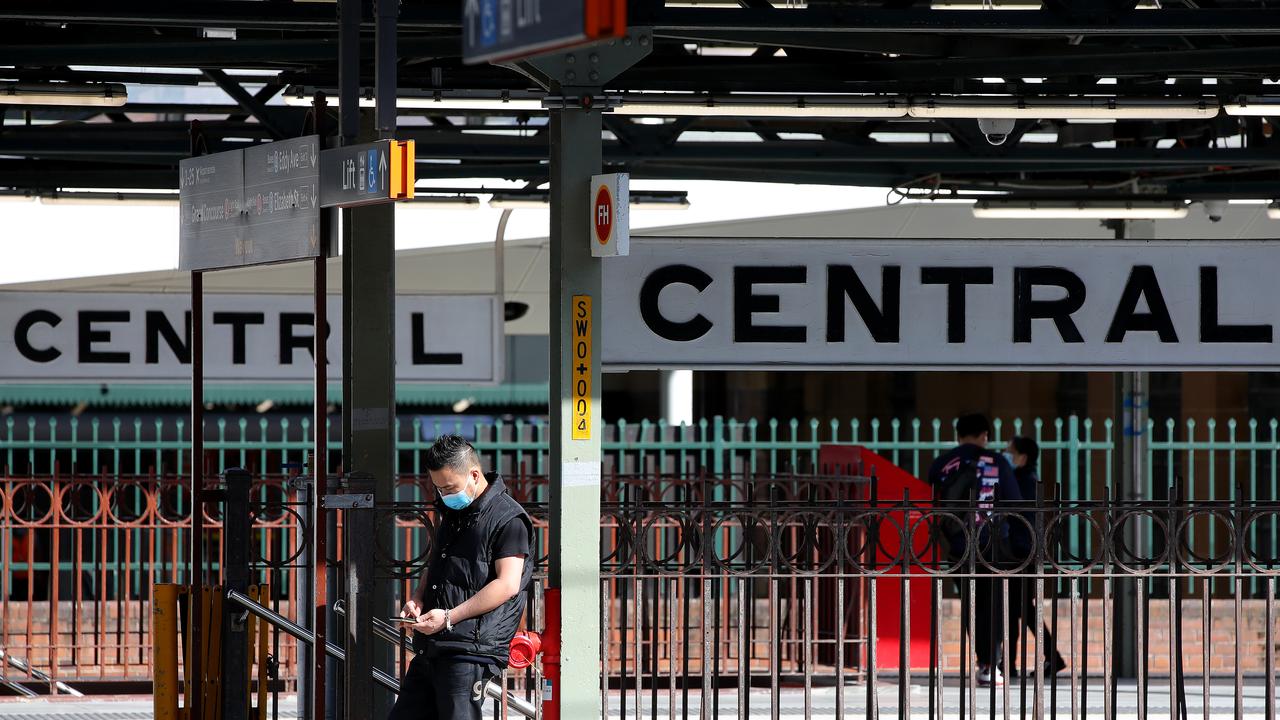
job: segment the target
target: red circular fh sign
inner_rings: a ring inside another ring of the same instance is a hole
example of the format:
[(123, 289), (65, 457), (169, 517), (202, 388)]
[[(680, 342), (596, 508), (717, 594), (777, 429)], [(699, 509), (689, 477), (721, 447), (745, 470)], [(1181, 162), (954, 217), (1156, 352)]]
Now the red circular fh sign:
[(614, 204), (612, 196), (607, 185), (601, 185), (596, 195), (593, 212), (595, 233), (598, 241), (601, 245), (607, 245), (611, 237), (614, 221)]

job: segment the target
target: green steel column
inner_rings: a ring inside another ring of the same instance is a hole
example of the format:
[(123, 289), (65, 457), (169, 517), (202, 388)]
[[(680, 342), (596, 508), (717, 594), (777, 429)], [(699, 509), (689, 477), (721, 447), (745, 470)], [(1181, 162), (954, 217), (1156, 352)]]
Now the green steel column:
[[(1112, 477), (1115, 483), (1110, 497), (1129, 506), (1152, 499), (1148, 490), (1147, 454), (1148, 400), (1149, 375), (1144, 372), (1123, 372), (1115, 375), (1115, 409), (1113, 469)], [(1144, 578), (1116, 581), (1114, 615), (1117, 628), (1138, 629), (1140, 596), (1137, 583), (1146, 583)], [(1114, 660), (1118, 675), (1125, 678), (1137, 677), (1140, 664), (1140, 650), (1134, 630), (1115, 633)], [(1124, 526), (1124, 541), (1131, 551), (1128, 561), (1137, 565), (1140, 558), (1151, 557), (1145, 525), (1140, 516), (1131, 518)], [(1115, 224), (1116, 239), (1154, 239), (1154, 221), (1124, 221)]]
[(591, 256), (590, 176), (602, 172), (602, 87), (651, 51), (652, 35), (648, 29), (632, 28), (624, 39), (520, 62), (514, 67), (548, 89), (553, 97), (549, 128), (551, 217), (550, 238), (550, 549), (549, 586), (561, 589), (561, 686), (554, 689), (560, 699), (560, 718), (601, 718), (601, 659), (600, 494), (603, 426), (600, 421), (602, 298), (602, 260)]
[[(582, 520), (600, 517), (601, 442), (599, 352), (602, 274), (601, 260), (591, 256), (589, 244), (589, 178), (601, 170), (601, 114), (598, 110), (567, 109), (551, 112), (551, 366), (551, 549), (550, 586), (562, 589), (561, 687), (555, 690), (560, 693), (562, 718), (592, 718), (601, 716), (600, 671), (599, 524)], [(575, 432), (575, 399), (579, 402), (587, 398), (587, 432)], [(574, 383), (587, 380), (586, 393), (575, 393)], [(586, 333), (579, 332), (575, 349), (575, 326), (586, 322)], [(575, 367), (587, 367), (587, 373), (575, 372)]]

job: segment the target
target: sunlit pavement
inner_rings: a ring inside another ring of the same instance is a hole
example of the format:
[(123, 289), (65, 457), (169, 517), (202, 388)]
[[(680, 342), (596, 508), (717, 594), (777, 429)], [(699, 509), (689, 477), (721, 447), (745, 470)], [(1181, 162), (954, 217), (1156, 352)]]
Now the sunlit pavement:
[[(42, 698), (36, 699), (0, 698), (0, 717), (33, 720), (152, 720), (151, 699), (139, 697), (121, 698)], [(655, 708), (651, 690), (644, 690), (637, 715), (635, 691), (627, 693), (624, 709), (622, 698), (615, 691), (610, 698), (610, 718), (625, 719), (671, 718), (671, 703), (667, 690), (659, 689)], [(1234, 686), (1229, 682), (1216, 682), (1210, 687), (1209, 718), (1223, 720), (1235, 717)], [(813, 720), (836, 720), (836, 689), (814, 688), (809, 695), (807, 717)], [(1252, 679), (1245, 684), (1243, 716), (1246, 720), (1266, 720), (1265, 684)], [(1129, 681), (1117, 687), (1115, 720), (1140, 720), (1137, 687)], [(1145, 717), (1157, 719), (1170, 718), (1167, 680), (1157, 679), (1149, 686)], [(981, 720), (988, 718), (1004, 720), (1003, 689), (997, 687), (995, 711), (990, 710), (990, 688), (978, 688), (976, 718), (966, 701), (965, 717)], [(780, 692), (779, 717), (806, 718), (806, 701), (803, 689), (788, 688)], [(869, 718), (865, 685), (848, 685), (844, 691), (845, 717)], [(1073, 703), (1068, 681), (1057, 688), (1057, 717), (1067, 720), (1080, 714), (1081, 704), (1078, 692)], [(740, 718), (737, 691), (722, 691), (718, 698), (718, 707), (708, 698), (713, 707), (707, 717)], [(674, 695), (674, 718), (699, 718), (702, 700), (698, 691), (689, 691), (687, 709), (682, 691)], [(879, 718), (898, 718), (898, 693), (896, 684), (879, 685)], [(1024, 716), (1019, 699), (1021, 686), (1016, 682), (1008, 687), (1011, 698), (1008, 719), (1033, 718), (1033, 686), (1027, 685), (1028, 702)], [(1204, 717), (1202, 687), (1192, 680), (1187, 683), (1185, 717), (1191, 720)], [(1085, 717), (1104, 719), (1104, 695), (1100, 680), (1092, 679), (1088, 692)], [(746, 716), (754, 718), (771, 717), (769, 690), (752, 690)], [(960, 720), (960, 688), (948, 685), (943, 696), (943, 720)], [(927, 687), (913, 685), (911, 717), (926, 720), (929, 716)], [(294, 696), (282, 696), (278, 715), (269, 707), (267, 718), (298, 719)], [(1046, 701), (1045, 717), (1052, 715)]]

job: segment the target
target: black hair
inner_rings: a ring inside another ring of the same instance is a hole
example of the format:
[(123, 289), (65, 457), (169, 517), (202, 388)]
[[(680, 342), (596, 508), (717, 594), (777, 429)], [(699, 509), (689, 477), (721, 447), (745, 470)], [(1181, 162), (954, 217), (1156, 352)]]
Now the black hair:
[(438, 437), (433, 444), (427, 451), (425, 461), (428, 470), (433, 472), (441, 470), (447, 467), (459, 473), (464, 473), (468, 471), (474, 466), (480, 466), (480, 459), (475, 449), (469, 442), (459, 435), (455, 434), (447, 434)]
[(1037, 467), (1040, 451), (1038, 444), (1034, 439), (1024, 436), (1016, 436), (1011, 439), (1010, 444), (1017, 454), (1027, 456), (1027, 461), (1026, 466), (1030, 468)]
[(985, 415), (978, 413), (961, 415), (956, 421), (955, 430), (957, 437), (962, 438), (973, 437), (977, 437), (985, 433), (990, 435), (991, 429), (991, 425), (988, 419)]

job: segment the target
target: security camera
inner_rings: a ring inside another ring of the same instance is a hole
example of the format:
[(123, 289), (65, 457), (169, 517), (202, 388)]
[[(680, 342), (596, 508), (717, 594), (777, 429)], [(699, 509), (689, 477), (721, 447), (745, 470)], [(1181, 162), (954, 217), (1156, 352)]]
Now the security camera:
[(1007, 139), (1009, 134), (1014, 130), (1015, 122), (1013, 119), (980, 119), (977, 121), (979, 129), (984, 135), (989, 143), (994, 146), (1002, 145)]
[(1203, 207), (1206, 214), (1212, 222), (1216, 223), (1221, 221), (1228, 202), (1221, 200), (1208, 200), (1203, 203)]

